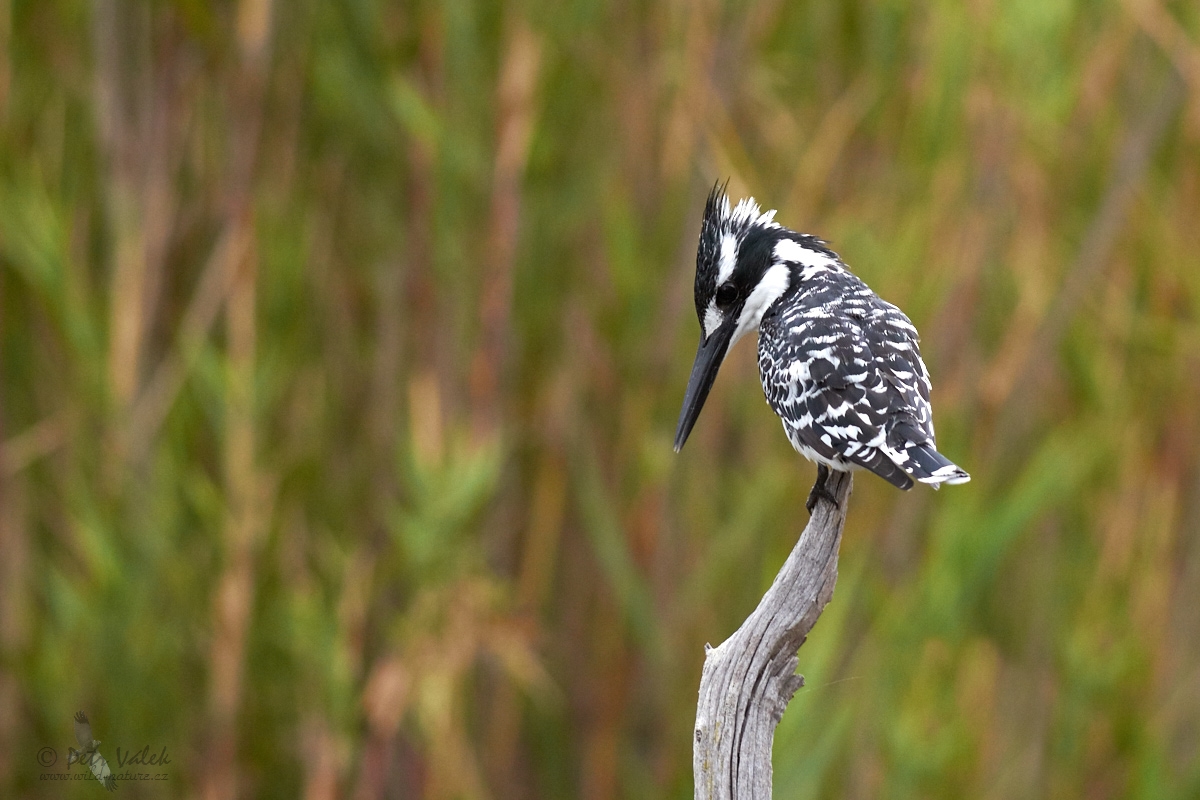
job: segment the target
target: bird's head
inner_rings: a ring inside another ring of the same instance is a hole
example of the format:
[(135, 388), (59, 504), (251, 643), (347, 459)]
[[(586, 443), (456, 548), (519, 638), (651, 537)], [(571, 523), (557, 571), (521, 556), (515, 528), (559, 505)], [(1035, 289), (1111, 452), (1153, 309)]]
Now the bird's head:
[(683, 447), (698, 417), (728, 349), (745, 334), (758, 329), (765, 313), (791, 288), (823, 271), (843, 268), (837, 258), (819, 238), (791, 231), (774, 221), (775, 210), (762, 212), (753, 198), (744, 199), (732, 208), (722, 184), (713, 187), (707, 200), (700, 235), (694, 291), (696, 310), (701, 326), (701, 338), (678, 423), (674, 446), (676, 453)]

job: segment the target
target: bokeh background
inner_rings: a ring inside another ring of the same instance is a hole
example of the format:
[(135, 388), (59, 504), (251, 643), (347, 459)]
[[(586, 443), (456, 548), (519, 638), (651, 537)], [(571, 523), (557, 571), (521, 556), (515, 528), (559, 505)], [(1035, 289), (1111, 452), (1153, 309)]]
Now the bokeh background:
[[(807, 682), (783, 718), (774, 747), (779, 798), (1200, 798), (1200, 5), (1180, 0), (901, 2), (383, 2), (379, 0), (0, 0), (0, 795), (90, 798), (98, 786), (41, 779), (64, 769), (74, 711), (85, 709), (114, 769), (118, 749), (169, 753), (165, 782), (123, 781), (123, 797), (410, 798), (689, 798), (692, 724), (704, 642), (721, 642), (753, 607), (802, 529), (813, 468), (792, 452), (760, 393), (751, 343), (732, 353), (685, 452), (671, 453), (672, 434), (698, 333), (690, 291), (702, 199), (717, 178), (830, 241), (860, 276), (917, 322), (932, 375), (940, 448), (974, 475), (969, 486), (901, 493), (868, 475), (856, 481), (835, 597), (800, 656)], [(60, 754), (52, 769), (36, 762), (43, 746)]]

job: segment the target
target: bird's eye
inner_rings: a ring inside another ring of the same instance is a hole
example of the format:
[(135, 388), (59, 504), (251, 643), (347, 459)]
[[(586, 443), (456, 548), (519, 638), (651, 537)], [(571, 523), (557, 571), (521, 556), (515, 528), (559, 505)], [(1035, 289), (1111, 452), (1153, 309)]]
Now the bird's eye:
[(716, 301), (719, 306), (727, 306), (735, 301), (737, 294), (737, 289), (730, 283), (725, 283), (718, 288), (716, 295)]

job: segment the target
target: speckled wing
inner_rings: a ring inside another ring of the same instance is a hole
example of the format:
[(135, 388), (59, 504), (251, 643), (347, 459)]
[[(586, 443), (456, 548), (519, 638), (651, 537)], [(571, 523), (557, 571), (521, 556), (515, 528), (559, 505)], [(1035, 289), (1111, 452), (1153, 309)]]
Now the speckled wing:
[(87, 750), (93, 746), (93, 738), (89, 720), (84, 712), (78, 711), (74, 717), (74, 731), (77, 742), (82, 749)]
[(105, 759), (97, 752), (93, 751), (88, 758), (87, 761), (89, 767), (94, 776), (105, 789), (112, 792), (116, 787), (116, 780), (112, 773), (110, 768)]
[(839, 469), (866, 468), (901, 489), (911, 488), (914, 478), (929, 479), (949, 461), (935, 453), (929, 377), (919, 353), (916, 329), (900, 310), (880, 299), (858, 281), (856, 287), (808, 305), (796, 305), (764, 323), (760, 344), (760, 373), (769, 405), (782, 419), (786, 433), (796, 449), (811, 460)]

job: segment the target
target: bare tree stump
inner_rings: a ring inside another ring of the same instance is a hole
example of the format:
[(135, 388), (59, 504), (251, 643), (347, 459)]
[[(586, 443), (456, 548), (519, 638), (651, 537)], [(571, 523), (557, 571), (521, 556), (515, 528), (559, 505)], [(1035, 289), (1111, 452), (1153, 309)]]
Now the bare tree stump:
[(819, 501), (806, 528), (759, 605), (735, 633), (715, 649), (708, 645), (700, 687), (695, 733), (693, 762), (696, 800), (764, 800), (772, 795), (772, 748), (775, 729), (794, 693), (803, 685), (803, 677), (796, 674), (799, 649), (831, 597), (837, 577), (837, 559), (852, 481), (850, 473), (831, 472), (827, 484), (838, 503), (836, 508), (826, 500)]

